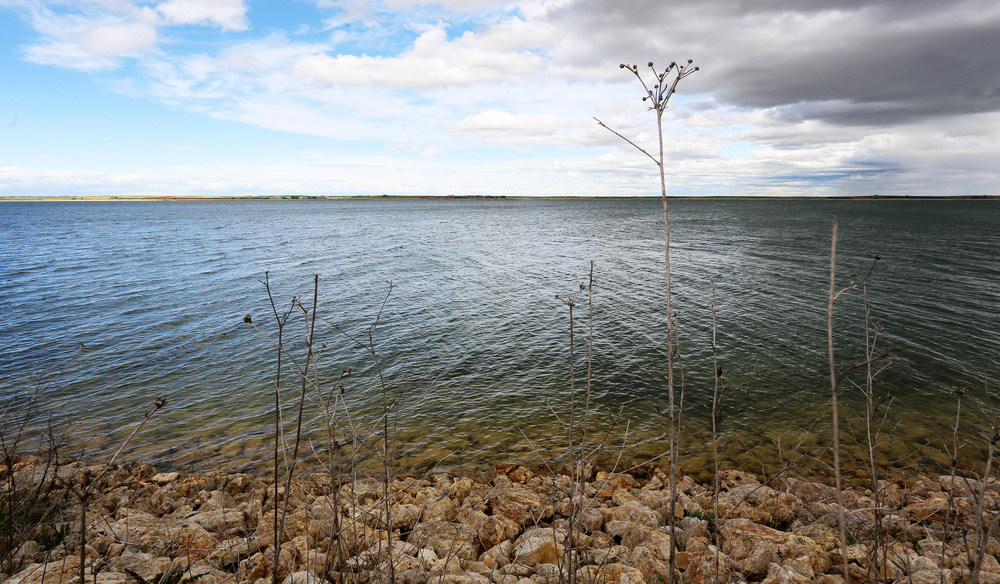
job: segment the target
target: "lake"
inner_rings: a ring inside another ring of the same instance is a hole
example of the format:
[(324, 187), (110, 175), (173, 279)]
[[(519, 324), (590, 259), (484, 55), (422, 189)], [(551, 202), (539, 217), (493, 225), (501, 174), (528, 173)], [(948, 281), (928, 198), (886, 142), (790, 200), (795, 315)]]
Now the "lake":
[[(382, 432), (383, 399), (389, 399), (395, 465), (400, 471), (422, 472), (434, 467), (483, 469), (506, 460), (541, 465), (562, 457), (570, 395), (569, 312), (564, 301), (585, 285), (593, 261), (593, 335), (590, 437), (606, 436), (606, 456), (642, 462), (666, 449), (666, 324), (662, 213), (659, 200), (373, 200), (343, 201), (13, 202), (0, 204), (0, 399), (17, 406), (65, 367), (32, 407), (31, 428), (51, 427), (66, 453), (94, 457), (112, 454), (158, 396), (169, 401), (139, 432), (122, 457), (176, 470), (263, 469), (273, 447), (275, 351), (269, 340), (243, 320), (247, 314), (267, 336), (278, 332), (263, 280), (266, 274), (279, 311), (289, 307), (294, 295), (311, 307), (313, 274), (319, 275), (317, 345), (324, 343), (317, 380), (328, 392), (345, 367), (336, 440), (371, 440), (358, 454), (368, 459)], [(860, 285), (875, 262), (867, 287), (879, 350), (891, 345), (892, 362), (880, 361), (874, 392), (892, 399), (884, 456), (910, 469), (941, 466), (955, 424), (956, 389), (968, 388), (962, 407), (963, 458), (975, 461), (985, 448), (979, 434), (990, 425), (984, 397), (984, 368), (1000, 358), (1000, 201), (883, 201), (678, 200), (670, 202), (673, 290), (683, 371), (685, 468), (697, 470), (707, 463), (714, 382), (712, 354), (712, 278), (715, 282), (718, 361), (724, 372), (718, 422), (728, 463), (774, 474), (801, 457), (820, 456), (829, 443), (830, 385), (826, 346), (826, 318), (832, 221), (838, 220), (837, 288), (859, 285), (837, 300), (835, 330), (838, 369), (864, 360), (864, 299)], [(575, 307), (575, 383), (581, 401), (586, 381), (590, 305), (585, 291)], [(846, 441), (864, 434), (864, 403), (851, 375), (841, 388)], [(322, 414), (310, 389), (304, 409), (308, 456), (325, 451)], [(292, 428), (301, 386), (287, 369), (283, 372), (284, 425)], [(294, 315), (283, 333), (292, 353), (305, 349), (304, 321)], [(379, 311), (373, 339), (385, 381), (383, 388), (366, 342)]]

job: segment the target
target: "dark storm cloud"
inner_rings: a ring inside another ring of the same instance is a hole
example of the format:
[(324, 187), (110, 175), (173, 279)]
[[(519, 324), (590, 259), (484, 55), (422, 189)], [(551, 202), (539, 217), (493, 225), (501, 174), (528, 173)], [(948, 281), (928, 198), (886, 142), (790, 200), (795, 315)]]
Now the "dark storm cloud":
[(592, 42), (590, 50), (575, 55), (582, 60), (648, 60), (649, 56), (676, 58), (694, 57), (704, 70), (688, 82), (686, 90), (709, 93), (731, 105), (750, 108), (774, 108), (773, 115), (785, 121), (816, 119), (847, 125), (879, 125), (908, 123), (936, 117), (1000, 111), (1000, 10), (995, 1), (935, 2), (898, 0), (831, 2), (827, 1), (755, 0), (744, 2), (707, 1), (688, 4), (668, 4), (658, 0), (584, 0), (551, 15)]

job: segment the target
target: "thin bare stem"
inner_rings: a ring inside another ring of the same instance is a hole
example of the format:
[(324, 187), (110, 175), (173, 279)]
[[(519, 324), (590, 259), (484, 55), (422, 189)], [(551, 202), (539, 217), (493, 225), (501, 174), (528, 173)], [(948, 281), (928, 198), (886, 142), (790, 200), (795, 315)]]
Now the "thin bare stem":
[(839, 380), (835, 367), (833, 337), (833, 316), (834, 302), (839, 294), (835, 294), (835, 272), (838, 223), (835, 218), (832, 228), (832, 235), (830, 269), (830, 279), (827, 332), (828, 354), (831, 385), (831, 401), (833, 432), (833, 458), (836, 494), (838, 506), (838, 521), (840, 533), (841, 545), (842, 572), (845, 582), (850, 582), (848, 567), (846, 525), (842, 489), (842, 483), (840, 467), (839, 432), (839, 422), (837, 396)]
[(719, 557), (721, 547), (720, 536), (721, 526), (719, 522), (720, 466), (719, 462), (718, 445), (717, 413), (719, 402), (719, 393), (722, 371), (718, 364), (718, 350), (716, 334), (716, 287), (714, 277), (710, 278), (712, 289), (712, 348), (714, 379), (713, 397), (711, 409), (712, 427), (712, 440), (714, 471), (713, 482), (713, 518), (717, 525), (714, 533), (715, 549), (713, 556), (714, 560), (713, 579), (717, 579), (719, 574), (720, 556)]

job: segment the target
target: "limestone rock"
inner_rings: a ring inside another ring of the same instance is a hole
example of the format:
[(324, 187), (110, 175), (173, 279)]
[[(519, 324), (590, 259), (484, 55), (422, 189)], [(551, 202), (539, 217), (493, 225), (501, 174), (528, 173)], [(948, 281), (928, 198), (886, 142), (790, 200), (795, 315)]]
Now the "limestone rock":
[(577, 573), (578, 581), (593, 584), (646, 584), (641, 571), (634, 567), (621, 563), (613, 563), (603, 566), (585, 566), (580, 568)]
[(498, 515), (509, 519), (519, 526), (523, 526), (550, 519), (553, 514), (553, 506), (545, 500), (542, 496), (527, 489), (517, 488), (503, 489), (489, 500), (490, 507), (493, 515)]
[(308, 570), (295, 572), (289, 575), (283, 580), (283, 584), (321, 584), (326, 581), (322, 579), (313, 572)]
[(512, 554), (515, 561), (530, 566), (534, 566), (541, 563), (550, 563), (554, 564), (560, 561), (564, 554), (565, 550), (563, 546), (555, 541), (551, 537), (539, 536), (527, 538), (514, 546)]
[(813, 584), (810, 579), (795, 571), (775, 563), (771, 563), (767, 575), (761, 582), (761, 584)]

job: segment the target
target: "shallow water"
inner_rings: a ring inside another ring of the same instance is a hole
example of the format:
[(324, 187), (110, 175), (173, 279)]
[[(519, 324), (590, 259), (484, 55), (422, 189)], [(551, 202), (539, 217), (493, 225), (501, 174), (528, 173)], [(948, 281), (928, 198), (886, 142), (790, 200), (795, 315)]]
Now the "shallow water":
[[(175, 469), (262, 468), (273, 449), (275, 353), (267, 339), (241, 320), (248, 314), (270, 336), (277, 332), (263, 280), (267, 273), (279, 310), (288, 307), (294, 294), (311, 303), (313, 272), (320, 276), (317, 340), (325, 343), (318, 378), (327, 391), (343, 367), (354, 368), (345, 380), (336, 439), (367, 438), (359, 453), (371, 462), (381, 443), (383, 398), (390, 399), (395, 467), (416, 472), (436, 466), (482, 468), (507, 459), (540, 465), (562, 456), (569, 405), (570, 353), (568, 309), (556, 296), (573, 296), (594, 262), (591, 438), (607, 435), (606, 455), (642, 461), (665, 451), (666, 361), (662, 214), (657, 200), (546, 201), (538, 200), (373, 201), (288, 201), (5, 203), (0, 208), (0, 394), (5, 403), (18, 403), (68, 363), (34, 406), (36, 427), (49, 422), (71, 453), (103, 455), (113, 452), (157, 396), (169, 401), (142, 429), (124, 456)], [(718, 419), (728, 460), (777, 471), (801, 452), (820, 457), (829, 443), (830, 380), (825, 347), (831, 222), (839, 219), (838, 288), (861, 282), (879, 254), (868, 288), (880, 348), (890, 344), (895, 361), (875, 378), (877, 395), (892, 395), (892, 443), (883, 448), (908, 465), (941, 466), (943, 449), (952, 443), (957, 388), (967, 387), (962, 420), (963, 456), (973, 461), (983, 450), (979, 433), (986, 425), (982, 368), (1000, 356), (1000, 208), (996, 201), (674, 201), (671, 206), (673, 288), (684, 372), (685, 443), (687, 466), (701, 469), (710, 448), (712, 277), (716, 282), (718, 354), (724, 388)], [(838, 368), (864, 360), (863, 295), (855, 289), (841, 296), (835, 309)], [(585, 388), (588, 297), (581, 294), (575, 312), (576, 388)], [(864, 434), (861, 394), (848, 380), (841, 390), (846, 439)], [(304, 410), (312, 440), (301, 447), (309, 455), (325, 453), (322, 417), (311, 389)], [(370, 354), (361, 346), (385, 299), (374, 341), (387, 384), (384, 396)], [(285, 425), (291, 427), (300, 389), (285, 369), (283, 391)], [(304, 348), (303, 322), (297, 318), (285, 330), (297, 355)]]

